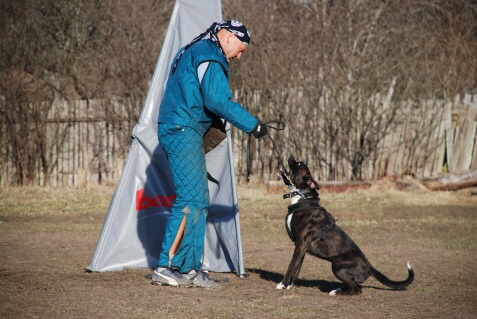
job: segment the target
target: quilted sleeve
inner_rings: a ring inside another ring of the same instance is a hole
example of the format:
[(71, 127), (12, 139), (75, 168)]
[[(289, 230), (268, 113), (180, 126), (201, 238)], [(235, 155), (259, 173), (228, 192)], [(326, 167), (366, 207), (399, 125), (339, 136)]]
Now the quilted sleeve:
[(239, 104), (231, 100), (232, 96), (228, 81), (224, 72), (224, 71), (218, 62), (210, 62), (209, 66), (205, 74), (201, 84), (201, 88), (204, 99), (204, 103), (207, 110), (217, 116), (223, 118), (244, 132), (249, 133), (253, 130), (258, 123), (258, 120)]

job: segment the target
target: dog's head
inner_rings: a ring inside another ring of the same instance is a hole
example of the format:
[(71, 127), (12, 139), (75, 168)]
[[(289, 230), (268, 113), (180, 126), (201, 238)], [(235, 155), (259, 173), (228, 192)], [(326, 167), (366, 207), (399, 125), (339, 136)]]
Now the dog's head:
[(292, 156), (288, 158), (288, 163), (290, 171), (290, 179), (297, 189), (319, 190), (319, 186), (317, 182), (313, 178), (309, 169), (305, 163), (300, 161), (296, 161), (294, 157)]

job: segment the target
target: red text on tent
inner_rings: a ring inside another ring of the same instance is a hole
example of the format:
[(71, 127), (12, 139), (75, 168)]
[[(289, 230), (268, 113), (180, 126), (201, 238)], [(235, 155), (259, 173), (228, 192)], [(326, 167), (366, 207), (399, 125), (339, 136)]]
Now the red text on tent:
[(144, 196), (144, 189), (141, 189), (136, 191), (136, 211), (147, 209), (153, 206), (154, 207), (171, 207), (173, 202), (176, 197), (176, 195), (171, 195), (163, 196), (159, 195), (152, 197), (150, 197)]

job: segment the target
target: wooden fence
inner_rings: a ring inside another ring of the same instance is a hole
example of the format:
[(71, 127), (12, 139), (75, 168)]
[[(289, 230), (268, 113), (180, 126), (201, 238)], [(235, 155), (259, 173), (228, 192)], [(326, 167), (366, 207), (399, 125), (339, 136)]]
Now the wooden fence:
[[(362, 165), (362, 179), (378, 179), (384, 176), (400, 176), (411, 173), (417, 177), (428, 177), (477, 169), (477, 96), (466, 95), (462, 98), (458, 97), (451, 101), (408, 101), (402, 103), (392, 127), (380, 141), (374, 153), (366, 158)], [(116, 183), (120, 177), (129, 149), (132, 129), (135, 124), (130, 108), (125, 107), (118, 101), (78, 101), (73, 103), (59, 102), (50, 112), (47, 122), (49, 138), (48, 143), (53, 163), (49, 173), (46, 177), (38, 164), (36, 185), (72, 186), (102, 183)], [(321, 125), (321, 120), (313, 109), (304, 115), (297, 111), (298, 100), (280, 109), (278, 113), (266, 107), (253, 113), (263, 119), (281, 118), (287, 122), (287, 130), (270, 132), (284, 163), (289, 154), (305, 161), (322, 180), (349, 180), (352, 174), (349, 160), (342, 158), (335, 159), (329, 149), (330, 143), (326, 136), (322, 136), (316, 128)], [(251, 182), (265, 182), (276, 179), (275, 172), (280, 163), (270, 140), (266, 138), (259, 140), (252, 139), (251, 147), (252, 159), (252, 171)], [(246, 167), (248, 136), (233, 128), (233, 142), (235, 170), (238, 182), (248, 182)], [(11, 186), (15, 170), (8, 146), (8, 135), (1, 131), (1, 186)], [(239, 101), (253, 110), (255, 104), (263, 103), (263, 97), (254, 93), (245, 99), (241, 97)], [(333, 163), (334, 171), (330, 174), (329, 163)], [(297, 127), (306, 128), (297, 134)], [(141, 107), (137, 106), (135, 111), (139, 114)], [(299, 91), (294, 97), (299, 100)]]
[[(459, 95), (452, 101), (431, 100), (423, 101), (407, 101), (399, 104), (398, 111), (388, 132), (382, 138), (373, 152), (362, 162), (361, 175), (363, 180), (379, 179), (384, 176), (395, 176), (412, 175), (419, 178), (436, 176), (448, 173), (458, 173), (477, 169), (477, 95), (465, 95), (462, 99)], [(271, 135), (281, 154), (281, 160), (286, 166), (286, 159), (291, 155), (306, 162), (313, 171), (314, 176), (318, 176), (323, 180), (347, 181), (352, 179), (352, 167), (349, 158), (333, 156), (331, 140), (321, 129), (325, 124), (321, 118), (325, 112), (318, 108), (327, 108), (326, 104), (319, 104), (304, 115), (300, 108), (305, 102), (300, 101), (300, 91), (285, 102), (280, 115), (267, 113), (269, 108), (256, 109), (254, 114), (263, 119), (277, 118), (284, 119), (288, 126), (286, 132), (276, 132), (272, 131)], [(269, 140), (252, 141), (252, 175), (250, 180), (265, 182), (276, 178), (276, 169), (280, 164)], [(234, 145), (235, 170), (240, 182), (247, 182), (246, 163), (247, 142), (242, 133), (235, 130), (233, 135)], [(253, 105), (259, 103), (260, 97), (250, 95), (243, 105)]]
[[(47, 140), (45, 143), (50, 166), (46, 175), (39, 160), (37, 164), (36, 179), (33, 184), (41, 186), (50, 185), (54, 187), (63, 186), (73, 186), (103, 183), (115, 183), (119, 178), (123, 168), (131, 139), (131, 131), (136, 122), (126, 106), (127, 102), (115, 100), (108, 101), (102, 100), (83, 100), (70, 102), (63, 101), (55, 103), (49, 112), (45, 123)], [(0, 178), (2, 186), (8, 186), (14, 183), (15, 166), (10, 155), (12, 151), (8, 144), (9, 136), (2, 130), (1, 134), (2, 143), (0, 167)], [(136, 113), (140, 113), (141, 107), (137, 107)]]

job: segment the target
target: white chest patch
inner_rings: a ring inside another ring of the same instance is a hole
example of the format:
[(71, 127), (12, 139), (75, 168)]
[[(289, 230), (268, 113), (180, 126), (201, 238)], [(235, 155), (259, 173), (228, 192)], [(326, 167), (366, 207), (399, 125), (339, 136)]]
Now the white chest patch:
[(293, 217), (293, 213), (289, 214), (287, 217), (286, 224), (287, 228), (289, 231), (290, 233), (291, 231), (291, 222)]
[(291, 198), (291, 204), (296, 204), (301, 197), (302, 199), (302, 196), (298, 194), (299, 195), (296, 195), (292, 197)]

